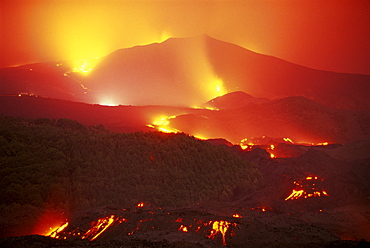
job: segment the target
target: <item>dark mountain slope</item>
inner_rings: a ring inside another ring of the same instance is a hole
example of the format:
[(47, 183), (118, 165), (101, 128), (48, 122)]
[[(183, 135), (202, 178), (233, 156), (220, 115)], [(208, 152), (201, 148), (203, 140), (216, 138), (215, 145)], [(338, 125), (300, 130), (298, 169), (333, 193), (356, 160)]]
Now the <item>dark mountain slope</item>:
[[(71, 102), (45, 98), (24, 96), (20, 97), (12, 96), (0, 97), (0, 114), (35, 118), (39, 117), (54, 118), (67, 118), (79, 121), (86, 125), (97, 125), (102, 124), (111, 130), (121, 132), (144, 131), (153, 130), (146, 126), (167, 117), (168, 125), (164, 126), (158, 125), (157, 127), (171, 128), (196, 136), (206, 138), (224, 138), (234, 143), (239, 143), (241, 139), (266, 136), (276, 138), (289, 138), (298, 143), (318, 143), (322, 142), (337, 143), (348, 143), (354, 141), (369, 139), (370, 133), (368, 122), (370, 118), (369, 112), (362, 112), (336, 109), (327, 107), (303, 97), (289, 97), (259, 104), (251, 103), (247, 94), (247, 105), (228, 109), (222, 109), (218, 111), (213, 111), (205, 109), (197, 109), (162, 106), (118, 106), (112, 107)], [(233, 95), (228, 95), (227, 102), (237, 102), (228, 98)], [(238, 94), (238, 101), (243, 101)]]
[[(49, 210), (62, 211), (69, 213), (108, 205), (120, 207), (134, 205), (142, 201), (149, 202), (158, 206), (185, 206), (208, 200), (229, 196), (235, 187), (251, 188), (256, 184), (260, 176), (257, 170), (251, 164), (225, 149), (183, 134), (166, 134), (157, 132), (117, 134), (95, 127), (87, 127), (75, 121), (66, 119), (52, 120), (46, 118), (33, 120), (0, 116), (0, 175), (2, 179), (0, 184), (1, 236), (30, 233), (34, 224), (41, 216), (43, 211)], [(17, 234), (16, 227), (21, 230)]]
[(195, 114), (182, 115), (170, 120), (170, 126), (188, 133), (197, 134), (206, 137), (213, 138), (222, 137), (234, 143), (236, 143), (245, 138), (259, 137), (264, 136), (281, 138), (286, 137), (291, 138), (293, 141), (301, 143), (317, 143), (326, 141), (330, 143), (346, 143), (351, 141), (365, 139), (369, 138), (369, 133), (363, 127), (363, 121), (369, 118), (369, 112), (357, 112), (330, 108), (303, 97), (290, 97), (259, 104), (250, 104), (246, 106), (238, 108), (215, 111), (202, 112)]
[(41, 63), (39, 64), (32, 64), (19, 67), (5, 68), (0, 68), (0, 95), (16, 95), (20, 94), (37, 95), (59, 99), (87, 102), (89, 101), (88, 95), (84, 94), (85, 91), (78, 81), (63, 75), (69, 69), (56, 66), (56, 63)]

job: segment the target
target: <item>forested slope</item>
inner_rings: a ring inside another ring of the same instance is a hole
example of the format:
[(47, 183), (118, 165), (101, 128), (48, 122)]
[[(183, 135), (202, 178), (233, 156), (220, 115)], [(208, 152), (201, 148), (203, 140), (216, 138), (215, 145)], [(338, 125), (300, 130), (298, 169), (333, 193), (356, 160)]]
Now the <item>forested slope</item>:
[(227, 199), (236, 188), (250, 189), (258, 181), (259, 173), (247, 162), (224, 149), (213, 145), (208, 142), (198, 140), (185, 134), (166, 134), (157, 132), (113, 133), (106, 130), (101, 126), (87, 127), (75, 121), (64, 119), (55, 120), (45, 119), (33, 120), (0, 116), (0, 175), (1, 179), (0, 188), (1, 228), (5, 228), (8, 224), (21, 224), (23, 215), (30, 216), (30, 212), (40, 209), (52, 209), (72, 212), (93, 207), (111, 205), (124, 207), (143, 201), (159, 206), (185, 206), (212, 199)]

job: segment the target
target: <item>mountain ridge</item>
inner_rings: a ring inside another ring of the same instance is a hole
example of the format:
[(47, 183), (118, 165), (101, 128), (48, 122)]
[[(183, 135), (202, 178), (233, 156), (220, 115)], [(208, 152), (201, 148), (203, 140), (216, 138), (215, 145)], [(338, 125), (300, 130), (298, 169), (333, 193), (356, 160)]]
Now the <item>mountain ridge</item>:
[[(215, 97), (235, 91), (242, 91), (259, 98), (275, 99), (290, 96), (300, 95), (331, 107), (356, 110), (370, 110), (370, 102), (366, 94), (370, 91), (370, 75), (341, 73), (319, 70), (295, 64), (273, 56), (257, 53), (237, 45), (215, 39), (206, 35), (187, 38), (170, 38), (161, 43), (156, 43), (117, 50), (104, 57), (100, 58), (100, 62), (88, 73), (74, 72), (58, 63), (45, 63), (44, 68), (40, 65), (31, 64), (15, 68), (0, 68), (0, 94), (15, 94), (26, 92), (37, 95), (91, 103), (98, 103), (111, 102), (117, 105), (152, 105), (197, 106)], [(20, 77), (20, 69), (29, 70), (28, 75)], [(26, 81), (32, 82), (32, 87), (23, 83)], [(68, 95), (60, 93), (72, 90)], [(42, 73), (35, 76), (35, 72)]]
[(262, 103), (256, 103), (221, 109), (217, 111), (205, 109), (183, 108), (168, 106), (119, 106), (113, 107), (37, 97), (27, 96), (0, 96), (0, 114), (12, 116), (35, 118), (41, 117), (52, 118), (66, 118), (76, 120), (86, 125), (103, 125), (110, 130), (118, 132), (151, 131), (153, 128), (184, 132), (199, 137), (210, 139), (224, 138), (235, 144), (246, 138), (267, 136), (278, 138), (289, 138), (298, 143), (317, 143), (324, 142), (345, 144), (354, 141), (369, 139), (370, 130), (367, 123), (370, 118), (370, 113), (331, 108), (300, 96), (291, 97), (269, 101)]

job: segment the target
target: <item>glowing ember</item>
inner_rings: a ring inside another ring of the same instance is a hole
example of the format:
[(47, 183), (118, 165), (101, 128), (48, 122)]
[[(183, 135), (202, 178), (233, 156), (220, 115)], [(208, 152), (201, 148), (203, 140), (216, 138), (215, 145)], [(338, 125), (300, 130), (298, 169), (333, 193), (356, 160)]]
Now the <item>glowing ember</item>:
[(143, 203), (145, 202), (139, 202), (137, 205), (138, 208), (143, 208), (145, 204)]
[(285, 201), (289, 200), (295, 200), (301, 198), (319, 197), (323, 195), (325, 196), (329, 196), (327, 192), (325, 190), (319, 189), (318, 184), (321, 184), (319, 183), (325, 180), (323, 179), (319, 179), (319, 177), (317, 176), (307, 176), (304, 180), (294, 181), (295, 189), (293, 189), (291, 194), (286, 198), (285, 197)]
[(236, 218), (241, 218), (243, 217), (239, 214), (233, 214), (233, 217)]
[(273, 209), (271, 207), (267, 207), (261, 206), (263, 207), (250, 208), (253, 210), (261, 212), (271, 211)]
[(177, 229), (183, 232), (186, 232), (187, 234), (188, 230), (188, 227), (184, 225), (182, 225)]

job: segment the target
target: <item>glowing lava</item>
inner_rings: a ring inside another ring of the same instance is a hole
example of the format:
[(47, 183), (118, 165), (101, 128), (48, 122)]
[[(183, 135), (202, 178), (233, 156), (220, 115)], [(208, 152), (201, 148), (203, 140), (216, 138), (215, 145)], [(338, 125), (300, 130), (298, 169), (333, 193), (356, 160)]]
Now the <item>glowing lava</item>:
[(95, 239), (101, 235), (107, 228), (113, 224), (113, 222), (117, 220), (114, 215), (109, 216), (111, 217), (100, 218), (97, 222), (93, 223), (91, 228), (80, 238), (83, 239), (87, 239), (91, 241)]
[(180, 132), (179, 130), (172, 128), (169, 126), (170, 122), (170, 119), (176, 118), (176, 116), (164, 116), (166, 117), (161, 116), (161, 117), (155, 119), (152, 124), (149, 124), (146, 126), (157, 129), (159, 131), (166, 133), (176, 133)]
[(216, 97), (221, 96), (226, 94), (227, 92), (225, 89), (224, 84), (222, 79), (215, 76), (213, 76), (209, 81), (208, 87), (208, 91), (213, 93), (213, 96)]
[(93, 68), (97, 65), (98, 61), (98, 57), (94, 57), (96, 58), (90, 59), (76, 60), (72, 61), (72, 72), (77, 72), (82, 74), (86, 74), (92, 71)]
[(272, 144), (271, 144), (268, 149), (269, 151), (270, 149), (269, 155), (270, 153), (270, 158), (275, 158), (275, 155), (270, 151), (274, 151), (275, 150), (275, 146)]
[(321, 189), (319, 189), (319, 186), (320, 182), (324, 181), (324, 179), (319, 179), (319, 177), (317, 176), (307, 176), (304, 180), (294, 181), (294, 185), (296, 186), (292, 191), (292, 193), (284, 200), (286, 201), (290, 199), (291, 200), (295, 200), (301, 198), (319, 197), (323, 195), (324, 196), (329, 196), (329, 195), (325, 190)]
[(188, 227), (184, 225), (181, 225), (178, 230), (183, 231), (181, 232), (186, 232), (187, 234), (188, 230)]
[(286, 143), (290, 143), (293, 144), (295, 143), (291, 140), (293, 139), (287, 138), (283, 138), (283, 139)]
[(262, 206), (262, 207), (251, 208), (251, 210), (256, 210), (254, 211), (263, 212), (270, 211), (273, 209), (270, 207), (266, 207)]
[(213, 221), (211, 233), (206, 237), (214, 239), (217, 234), (220, 233), (222, 236), (222, 245), (226, 245), (226, 238), (225, 236), (228, 229), (231, 224), (230, 222), (222, 220), (218, 221)]
[(235, 218), (241, 218), (243, 217), (239, 214), (233, 214), (232, 216)]
[(62, 232), (68, 225), (69, 223), (67, 222), (58, 227), (53, 229), (47, 234), (44, 236), (49, 236), (53, 238), (57, 238), (58, 240), (59, 236), (58, 234)]
[[(183, 216), (172, 216), (172, 214), (159, 208), (155, 208), (150, 204), (139, 202), (133, 212), (129, 213), (132, 210), (124, 208), (121, 215), (115, 214), (100, 218), (95, 221), (91, 222), (89, 228), (84, 224), (85, 227), (79, 227), (72, 223), (66, 222), (50, 231), (47, 235), (48, 236), (58, 239), (64, 239), (69, 240), (82, 239), (91, 241), (95, 240), (108, 230), (112, 230), (118, 227), (118, 230), (126, 230), (121, 234), (129, 236), (135, 235), (138, 231), (147, 232), (154, 229), (163, 230), (172, 226), (163, 223), (158, 226), (158, 222), (155, 218), (155, 212), (159, 210), (162, 218), (166, 218), (168, 224), (173, 223), (178, 223), (178, 227), (171, 230), (180, 231), (184, 233), (191, 233), (204, 236), (211, 239), (216, 239), (219, 233), (222, 240), (222, 244), (226, 246), (226, 233), (230, 236), (235, 235), (234, 230), (238, 224), (223, 220), (202, 219), (192, 218), (185, 221)], [(130, 221), (126, 218), (122, 217), (122, 215), (129, 215), (133, 216), (135, 221)], [(242, 218), (241, 214), (234, 214), (233, 218)], [(138, 219), (134, 216), (140, 216), (140, 215), (146, 218)]]
[(248, 142), (248, 138), (245, 138), (241, 140), (239, 144), (240, 147), (244, 150), (251, 150), (255, 144), (251, 142)]

